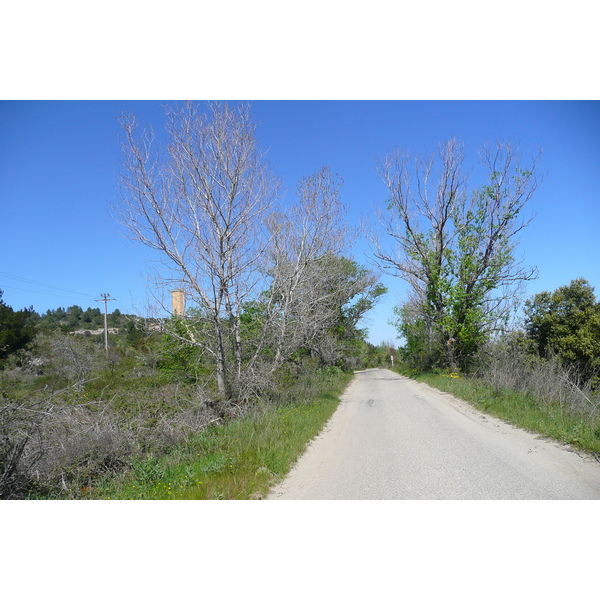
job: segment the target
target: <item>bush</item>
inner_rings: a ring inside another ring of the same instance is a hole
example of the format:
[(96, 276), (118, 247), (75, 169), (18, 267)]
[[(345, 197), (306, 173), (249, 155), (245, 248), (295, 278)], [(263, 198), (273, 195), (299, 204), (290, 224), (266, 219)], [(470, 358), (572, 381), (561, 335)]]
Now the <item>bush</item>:
[(23, 348), (32, 340), (35, 334), (35, 329), (31, 323), (31, 319), (34, 313), (32, 309), (24, 309), (16, 312), (2, 301), (3, 291), (0, 289), (0, 368), (2, 368), (2, 363), (10, 354)]
[(105, 478), (128, 470), (136, 459), (165, 452), (174, 445), (185, 443), (189, 436), (200, 431), (217, 418), (209, 400), (199, 388), (191, 386), (167, 385), (152, 387), (145, 385), (129, 390), (104, 388), (99, 396), (93, 397), (95, 381), (87, 384), (83, 381), (54, 393), (46, 389), (19, 395), (3, 393), (0, 397), (0, 499), (16, 499), (30, 497), (80, 497), (83, 490), (89, 490)]

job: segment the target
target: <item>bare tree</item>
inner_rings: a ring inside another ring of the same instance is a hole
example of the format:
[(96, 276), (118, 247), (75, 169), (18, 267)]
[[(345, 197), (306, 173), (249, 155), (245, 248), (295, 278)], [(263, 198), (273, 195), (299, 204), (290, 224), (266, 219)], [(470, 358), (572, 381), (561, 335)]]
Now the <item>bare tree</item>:
[(193, 344), (214, 360), (218, 390), (222, 398), (247, 397), (302, 345), (309, 347), (333, 323), (345, 301), (374, 285), (372, 275), (352, 276), (340, 261), (352, 243), (354, 234), (344, 223), (346, 209), (339, 198), (341, 181), (328, 166), (300, 181), (296, 200), (287, 212), (276, 212), (280, 183), (270, 172), (257, 148), (248, 105), (208, 104), (208, 114), (201, 113), (196, 104), (190, 103), (167, 111), (168, 146), (163, 154), (156, 151), (151, 130), (138, 135), (135, 117), (122, 118), (123, 131), (124, 171), (121, 180), (122, 200), (116, 212), (132, 238), (159, 252), (169, 270), (158, 272), (166, 286), (184, 288), (193, 305), (187, 313), (195, 318), (174, 318), (168, 332), (184, 344)]
[(339, 195), (342, 182), (328, 167), (324, 167), (315, 173), (302, 179), (297, 187), (297, 201), (287, 213), (274, 213), (269, 220), (271, 242), (265, 268), (272, 282), (267, 304), (268, 319), (271, 325), (269, 342), (274, 350), (271, 370), (275, 371), (289, 355), (320, 333), (331, 320), (331, 298), (340, 291), (338, 287), (322, 285), (331, 275), (332, 263), (331, 258), (344, 254), (353, 242), (354, 234), (344, 223), (347, 210), (340, 200)]
[(412, 289), (409, 326), (418, 322), (420, 335), (426, 330), (434, 339), (428, 341), (444, 345), (447, 365), (456, 368), (458, 359), (464, 359), (475, 351), (489, 332), (498, 329), (507, 315), (519, 284), (536, 276), (536, 268), (525, 268), (515, 256), (516, 236), (532, 219), (521, 219), (520, 214), (538, 186), (537, 157), (528, 169), (522, 168), (520, 154), (508, 143), (498, 143), (495, 148), (486, 147), (480, 153), (480, 161), (489, 176), (487, 184), (469, 194), (463, 170), (464, 146), (453, 139), (439, 146), (440, 169), (435, 157), (417, 161), (412, 172), (410, 157), (397, 149), (377, 168), (390, 194), (387, 210), (379, 212), (378, 217), (386, 238), (385, 242), (376, 236), (371, 237), (374, 253), (380, 264), (408, 282)]
[(228, 397), (231, 391), (230, 379), (240, 375), (242, 364), (242, 346), (240, 319), (243, 304), (255, 295), (261, 283), (259, 263), (266, 249), (265, 216), (278, 199), (279, 182), (272, 174), (256, 144), (249, 106), (244, 104), (233, 107), (225, 103), (209, 103), (207, 113), (202, 113), (196, 103), (188, 102), (181, 106), (167, 109), (167, 130), (169, 141), (165, 154), (157, 151), (151, 129), (137, 136), (137, 122), (134, 116), (122, 117), (124, 169), (120, 182), (121, 202), (116, 211), (132, 238), (159, 252), (173, 271), (162, 275), (166, 284), (183, 288), (197, 307), (196, 315), (209, 325), (201, 330), (210, 332), (211, 342), (199, 337), (197, 329), (183, 320), (186, 341), (200, 346), (214, 358), (219, 394)]

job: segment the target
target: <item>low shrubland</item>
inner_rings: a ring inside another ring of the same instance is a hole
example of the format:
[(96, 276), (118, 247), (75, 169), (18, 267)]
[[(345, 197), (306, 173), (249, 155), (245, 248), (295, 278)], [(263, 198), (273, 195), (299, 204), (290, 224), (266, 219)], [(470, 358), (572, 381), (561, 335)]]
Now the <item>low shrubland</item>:
[(58, 333), (40, 336), (35, 347), (4, 363), (0, 373), (0, 499), (84, 498), (246, 498), (266, 493), (266, 484), (283, 475), (308, 442), (318, 432), (335, 409), (337, 399), (350, 376), (337, 367), (324, 367), (308, 356), (271, 376), (267, 384), (248, 380), (245, 392), (230, 400), (217, 399), (209, 370), (179, 369), (163, 359), (161, 335), (141, 351), (115, 336), (108, 354), (95, 336), (72, 336)]
[(160, 454), (172, 446), (184, 442), (191, 433), (201, 430), (217, 418), (198, 390), (186, 385), (140, 386), (136, 390), (130, 385), (121, 388), (115, 384), (106, 386), (99, 393), (94, 393), (94, 381), (84, 381), (52, 393), (46, 388), (23, 394), (15, 394), (5, 390), (1, 398), (0, 413), (0, 461), (4, 475), (0, 485), (0, 492), (3, 498), (78, 498), (84, 489), (93, 487), (95, 481), (128, 469), (134, 457), (150, 453)]

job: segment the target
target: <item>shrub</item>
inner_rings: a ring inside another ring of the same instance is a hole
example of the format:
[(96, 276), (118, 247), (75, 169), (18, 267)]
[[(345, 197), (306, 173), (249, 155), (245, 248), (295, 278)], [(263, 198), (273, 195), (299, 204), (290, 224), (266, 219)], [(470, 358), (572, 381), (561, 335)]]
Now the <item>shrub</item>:
[(32, 398), (20, 399), (16, 397), (8, 397), (2, 393), (0, 397), (0, 498), (5, 499), (22, 498), (31, 486), (32, 471), (42, 457), (42, 454), (37, 446), (39, 441), (42, 422), (48, 414), (48, 408), (43, 400)]

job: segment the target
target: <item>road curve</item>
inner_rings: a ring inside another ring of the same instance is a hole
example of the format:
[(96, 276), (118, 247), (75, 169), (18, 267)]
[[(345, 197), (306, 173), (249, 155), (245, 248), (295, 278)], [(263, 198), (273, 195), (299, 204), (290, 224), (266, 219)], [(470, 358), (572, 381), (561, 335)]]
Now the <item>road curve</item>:
[(343, 396), (339, 407), (322, 432), (310, 445), (288, 476), (270, 491), (268, 499), (515, 499), (600, 499), (600, 463), (591, 457), (580, 455), (558, 444), (517, 428), (477, 410), (465, 402), (387, 370), (371, 369), (356, 374)]

